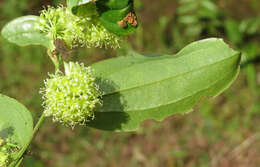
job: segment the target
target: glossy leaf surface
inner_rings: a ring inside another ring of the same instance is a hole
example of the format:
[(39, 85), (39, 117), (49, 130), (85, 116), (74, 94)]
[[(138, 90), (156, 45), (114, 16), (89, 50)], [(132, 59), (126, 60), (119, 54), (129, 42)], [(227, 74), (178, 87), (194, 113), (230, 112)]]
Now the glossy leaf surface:
[(42, 45), (46, 47), (48, 47), (49, 43), (49, 39), (43, 34), (38, 31), (35, 27), (36, 24), (38, 20), (38, 16), (28, 15), (30, 16), (25, 16), (17, 18), (5, 25), (1, 32), (4, 38), (6, 38), (9, 42), (14, 43), (21, 46), (32, 45)]

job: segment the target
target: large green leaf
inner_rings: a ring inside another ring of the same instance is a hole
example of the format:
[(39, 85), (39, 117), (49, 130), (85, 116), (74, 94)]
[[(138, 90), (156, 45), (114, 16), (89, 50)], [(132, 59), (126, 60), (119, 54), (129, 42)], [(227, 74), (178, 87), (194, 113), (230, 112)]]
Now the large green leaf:
[(30, 113), (22, 104), (11, 98), (0, 94), (0, 134), (1, 138), (9, 138), (17, 144), (22, 148), (30, 139), (33, 133), (33, 121), (32, 117)]
[(192, 107), (202, 99), (218, 95), (229, 87), (239, 73), (240, 54), (229, 47), (220, 39), (211, 38), (206, 40), (195, 42), (187, 46), (176, 55), (144, 55), (134, 54), (131, 56), (116, 58), (97, 63), (92, 66), (95, 72), (100, 88), (104, 92), (103, 101), (104, 105), (95, 112), (96, 118), (87, 125), (89, 126), (105, 130), (122, 131), (131, 131), (136, 130), (141, 122), (148, 119), (162, 120), (168, 116), (179, 113), (185, 113), (191, 111)]
[(10, 42), (14, 43), (21, 46), (32, 45), (42, 45), (46, 47), (48, 47), (49, 43), (49, 39), (43, 34), (38, 31), (35, 27), (36, 24), (38, 19), (38, 16), (28, 15), (29, 16), (25, 16), (17, 18), (13, 20), (3, 27), (2, 32), (1, 32), (3, 36), (4, 37)]

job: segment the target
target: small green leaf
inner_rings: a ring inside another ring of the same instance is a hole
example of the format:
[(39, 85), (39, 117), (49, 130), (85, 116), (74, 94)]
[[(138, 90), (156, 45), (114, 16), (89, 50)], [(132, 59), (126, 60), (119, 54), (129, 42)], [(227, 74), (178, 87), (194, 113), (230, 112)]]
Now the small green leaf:
[(95, 71), (100, 88), (104, 92), (103, 101), (103, 106), (95, 112), (95, 119), (86, 125), (100, 129), (116, 131), (131, 131), (136, 130), (141, 122), (148, 119), (152, 119), (160, 121), (171, 115), (179, 113), (186, 113), (191, 111), (192, 107), (202, 99), (218, 95), (232, 84), (239, 72), (240, 54), (233, 50), (220, 39), (211, 38), (206, 40), (195, 42), (187, 46), (176, 55), (143, 55), (135, 54), (131, 56), (112, 59), (97, 63), (92, 66)]
[(25, 16), (21, 17), (15, 19), (10, 22), (3, 28), (1, 33), (3, 37), (7, 39), (9, 42), (14, 43), (21, 46), (32, 45), (42, 45), (46, 47), (48, 47), (50, 41), (49, 40), (46, 36), (38, 31), (35, 27), (36, 24), (38, 19), (38, 16), (34, 16), (30, 15), (29, 16)]
[(26, 107), (14, 99), (11, 98), (0, 94), (0, 134), (1, 138), (5, 138), (9, 137), (12, 141), (14, 141), (21, 147), (23, 147), (30, 139), (33, 133), (33, 121), (32, 117), (30, 113), (26, 108)]

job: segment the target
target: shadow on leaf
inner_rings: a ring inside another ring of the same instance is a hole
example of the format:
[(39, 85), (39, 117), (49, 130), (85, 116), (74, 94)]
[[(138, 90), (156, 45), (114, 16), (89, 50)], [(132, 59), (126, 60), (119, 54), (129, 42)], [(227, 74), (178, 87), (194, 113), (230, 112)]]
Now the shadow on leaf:
[(88, 126), (99, 129), (112, 131), (116, 131), (121, 129), (122, 124), (126, 123), (129, 119), (129, 115), (127, 113), (123, 112), (126, 105), (126, 101), (121, 97), (119, 92), (117, 91), (119, 88), (114, 82), (106, 79), (97, 78), (96, 82), (99, 86), (104, 95), (102, 97), (103, 105), (99, 107), (96, 108), (95, 117), (96, 118), (92, 121), (87, 123), (87, 127)]
[(0, 130), (0, 138), (5, 139), (11, 136), (13, 136), (14, 132), (14, 128), (12, 127), (7, 127)]

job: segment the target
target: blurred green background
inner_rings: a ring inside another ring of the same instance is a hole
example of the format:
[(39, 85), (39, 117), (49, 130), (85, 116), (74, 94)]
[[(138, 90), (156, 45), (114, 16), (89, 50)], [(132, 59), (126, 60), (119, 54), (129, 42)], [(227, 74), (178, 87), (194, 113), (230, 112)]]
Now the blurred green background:
[[(240, 75), (233, 86), (215, 99), (201, 101), (190, 114), (173, 116), (160, 123), (153, 121), (145, 121), (136, 133), (118, 133), (106, 132), (83, 127), (77, 127), (72, 130), (47, 119), (35, 139), (26, 155), (22, 167), (153, 167), (260, 167), (260, 161), (260, 39), (260, 0), (135, 0), (135, 5), (140, 25), (136, 33), (128, 37), (127, 41), (119, 50), (93, 49), (79, 49), (74, 51), (71, 59), (83, 61), (87, 64), (116, 56), (125, 56), (131, 49), (143, 53), (161, 53), (170, 54), (175, 53), (190, 42), (208, 37), (221, 37), (234, 48), (241, 51), (243, 56)], [(38, 118), (41, 113), (41, 98), (38, 92), (49, 72), (54, 70), (44, 48), (39, 46), (19, 47), (12, 44), (0, 37), (0, 92), (17, 99), (23, 103), (31, 110), (34, 117)], [(33, 14), (37, 16), (44, 6), (50, 5), (56, 6), (60, 3), (64, 4), (64, 0), (0, 0), (0, 28), (9, 21), (19, 16)]]

